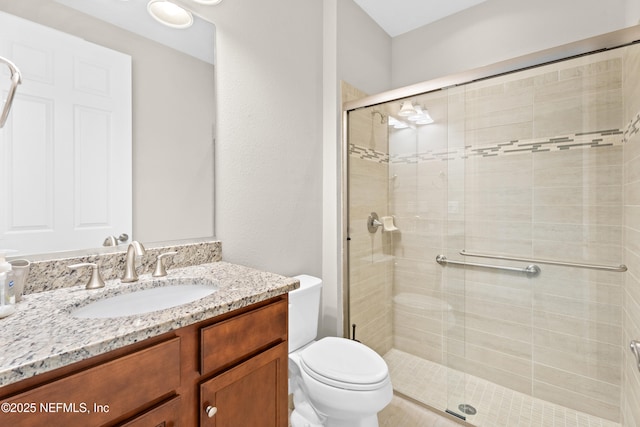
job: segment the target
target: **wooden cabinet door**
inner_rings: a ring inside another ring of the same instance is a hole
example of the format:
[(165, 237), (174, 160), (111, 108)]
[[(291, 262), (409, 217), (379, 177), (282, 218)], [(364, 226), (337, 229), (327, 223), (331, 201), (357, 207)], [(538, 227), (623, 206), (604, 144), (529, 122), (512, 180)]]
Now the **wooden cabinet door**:
[(201, 384), (200, 389), (200, 427), (232, 427), (245, 426), (268, 427), (287, 427), (287, 389), (288, 347), (286, 341)]

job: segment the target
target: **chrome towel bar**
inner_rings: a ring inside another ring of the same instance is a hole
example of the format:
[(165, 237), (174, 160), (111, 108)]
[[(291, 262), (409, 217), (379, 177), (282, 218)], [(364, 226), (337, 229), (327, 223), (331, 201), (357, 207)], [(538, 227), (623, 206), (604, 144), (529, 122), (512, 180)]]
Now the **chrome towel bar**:
[(552, 265), (582, 268), (618, 272), (623, 272), (627, 271), (627, 266), (623, 264), (616, 266), (610, 266), (589, 264), (559, 261), (540, 259), (534, 259), (519, 257), (515, 257), (491, 254), (483, 254), (464, 251), (466, 250), (460, 250), (460, 255), (466, 256), (486, 258), (503, 260), (538, 263)]
[(436, 256), (436, 261), (441, 265), (445, 266), (448, 264), (460, 265), (469, 266), (502, 270), (515, 272), (524, 273), (530, 276), (535, 276), (540, 273), (540, 269), (537, 265), (533, 264), (523, 268), (516, 267), (500, 266), (486, 264), (476, 263), (469, 263), (460, 261), (450, 260), (444, 255), (441, 254)]

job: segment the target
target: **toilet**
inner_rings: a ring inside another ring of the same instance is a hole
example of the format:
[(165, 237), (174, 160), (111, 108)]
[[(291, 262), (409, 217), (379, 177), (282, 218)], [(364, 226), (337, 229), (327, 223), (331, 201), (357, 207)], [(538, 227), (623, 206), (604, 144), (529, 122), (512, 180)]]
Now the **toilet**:
[(322, 282), (319, 278), (306, 275), (295, 276), (300, 282), (300, 288), (289, 293), (289, 390), (293, 395), (295, 408), (291, 415), (291, 427), (378, 427), (377, 413), (391, 402), (393, 391), (386, 363), (376, 352), (363, 344), (346, 338), (328, 337), (316, 341)]

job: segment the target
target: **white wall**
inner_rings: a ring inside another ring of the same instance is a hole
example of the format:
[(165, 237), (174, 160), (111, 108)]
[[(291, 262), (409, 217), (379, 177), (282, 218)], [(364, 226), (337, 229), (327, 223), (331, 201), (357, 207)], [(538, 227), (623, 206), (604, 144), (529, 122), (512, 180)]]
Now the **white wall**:
[(215, 8), (193, 6), (196, 11), (215, 23), (217, 30), (217, 91), (218, 109), (216, 155), (216, 237), (222, 241), (224, 260), (289, 275), (307, 273), (323, 277), (325, 283), (324, 298), (324, 336), (339, 333), (342, 307), (340, 297), (339, 185), (340, 119), (339, 81), (343, 79), (372, 93), (386, 90), (390, 83), (390, 39), (355, 3), (335, 0), (277, 0), (268, 4), (252, 0), (225, 1)]
[(391, 83), (391, 52), (392, 38), (374, 22), (354, 1), (338, 1), (337, 17), (338, 21), (338, 44), (337, 48), (338, 62), (337, 72), (339, 80), (345, 81), (362, 91), (369, 94), (374, 94), (388, 90)]
[(390, 57), (391, 53), (391, 38), (358, 6), (353, 1), (335, 0), (323, 0), (323, 7), (323, 207), (323, 242), (322, 249), (323, 307), (320, 332), (321, 336), (342, 334), (342, 252), (343, 248), (341, 218), (341, 204), (340, 195), (342, 186), (341, 173), (342, 158), (341, 153), (341, 121), (342, 101), (340, 95), (340, 81), (345, 81), (369, 93), (377, 93), (388, 89), (391, 79)]
[(543, 0), (535, 1), (489, 0), (474, 7), (431, 24), (394, 38), (392, 44), (392, 87), (396, 88), (483, 66), (617, 30), (638, 22), (640, 15), (638, 2), (629, 0)]
[(339, 208), (339, 165), (340, 105), (338, 84), (341, 79), (372, 94), (400, 86), (476, 67), (624, 27), (629, 18), (624, 18), (623, 9), (633, 9), (631, 1), (614, 0), (605, 7), (598, 0), (556, 2), (549, 0), (527, 4), (510, 0), (490, 0), (485, 5), (391, 40), (353, 3), (343, 0), (278, 0), (268, 4), (254, 0), (233, 0), (211, 8), (192, 6), (216, 25), (218, 49), (217, 65), (218, 133), (216, 152), (216, 235), (222, 240), (224, 260), (291, 275), (303, 272), (323, 277), (325, 284), (323, 329), (325, 334), (341, 331)]
[(217, 27), (217, 130), (215, 171), (216, 211), (216, 235), (222, 242), (224, 260), (288, 275), (303, 273), (321, 276), (322, 200), (321, 90), (322, 86), (322, 3), (315, 0), (276, 0), (268, 2), (249, 0), (232, 0), (213, 7), (194, 7)]
[(340, 214), (340, 165), (341, 161), (340, 148), (340, 133), (339, 125), (341, 108), (339, 104), (338, 57), (337, 53), (338, 49), (338, 0), (324, 0), (323, 5), (323, 95), (322, 143), (323, 147), (323, 231), (322, 256), (323, 300), (319, 334), (323, 336), (340, 335), (342, 296), (341, 298), (342, 250)]
[(640, 24), (640, 3), (636, 0), (626, 0), (626, 12), (625, 14), (627, 18), (626, 22), (627, 26), (631, 26), (635, 25)]

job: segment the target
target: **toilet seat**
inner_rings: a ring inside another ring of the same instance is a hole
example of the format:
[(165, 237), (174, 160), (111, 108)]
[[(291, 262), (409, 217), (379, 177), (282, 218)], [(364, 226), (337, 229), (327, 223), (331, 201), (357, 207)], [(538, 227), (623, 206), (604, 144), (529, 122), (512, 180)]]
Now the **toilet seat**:
[(301, 368), (312, 378), (324, 384), (342, 389), (358, 391), (367, 391), (379, 389), (389, 382), (388, 369), (383, 359), (374, 351), (368, 347), (355, 341), (343, 338), (331, 337), (326, 337), (303, 349), (299, 355)]

